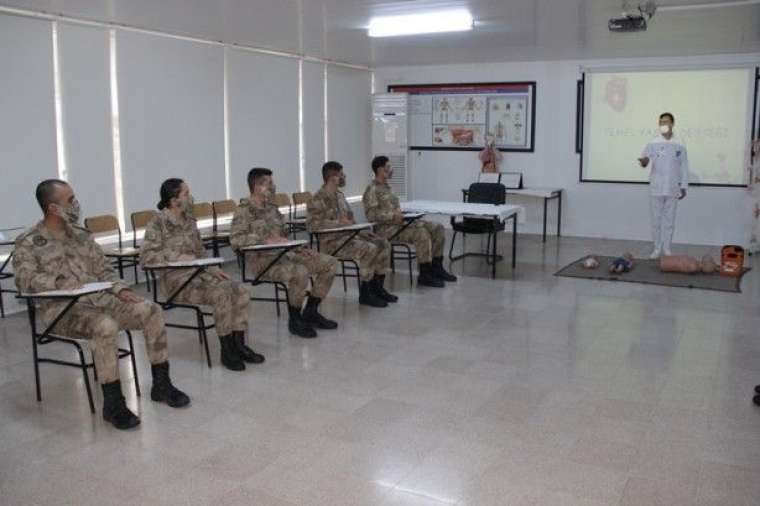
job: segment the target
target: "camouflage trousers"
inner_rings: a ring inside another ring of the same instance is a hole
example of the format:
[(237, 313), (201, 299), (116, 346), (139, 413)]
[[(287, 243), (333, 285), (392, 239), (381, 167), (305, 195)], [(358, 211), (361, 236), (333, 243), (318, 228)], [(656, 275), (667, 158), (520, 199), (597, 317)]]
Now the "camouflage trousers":
[[(322, 299), (326, 297), (332, 285), (339, 262), (333, 257), (310, 250), (314, 253), (307, 253), (301, 249), (287, 253), (284, 257), (268, 270), (262, 279), (269, 281), (276, 281), (284, 284), (288, 287), (289, 305), (300, 308), (303, 304), (309, 283), (310, 277), (313, 279), (311, 292), (312, 296)], [(258, 273), (266, 267), (273, 258), (272, 254), (251, 256), (247, 268), (253, 272)]]
[[(359, 273), (361, 281), (370, 281), (375, 274), (384, 275), (390, 267), (390, 242), (374, 234), (360, 234), (352, 239), (336, 253), (336, 257), (345, 260), (354, 260), (359, 266)], [(345, 237), (327, 240), (324, 239), (330, 236), (325, 236), (320, 242), (320, 250), (327, 253), (331, 253), (345, 241)]]
[[(109, 383), (119, 379), (118, 336), (120, 330), (141, 330), (144, 334), (147, 352), (150, 362), (155, 365), (164, 362), (168, 359), (167, 340), (162, 309), (156, 304), (147, 300), (139, 303), (124, 303), (112, 294), (101, 293), (95, 296), (84, 297), (72, 307), (64, 317), (54, 328), (54, 332), (65, 336), (88, 339), (93, 353), (95, 365), (100, 383)], [(57, 312), (46, 312), (42, 319), (50, 323), (55, 317)]]
[[(394, 241), (413, 244), (415, 248), (418, 261), (418, 263), (430, 263), (433, 258), (443, 256), (445, 240), (445, 231), (443, 225), (432, 222), (417, 220), (409, 226), (394, 239)], [(387, 235), (389, 237), (397, 231), (399, 227), (389, 228)]]
[[(230, 280), (222, 280), (206, 271), (193, 279), (180, 293), (175, 300), (182, 303), (212, 306), (215, 326), (218, 335), (225, 336), (237, 331), (246, 332), (248, 327), (250, 296), (248, 288), (241, 283)], [(168, 289), (164, 293), (173, 293), (182, 283), (171, 283), (171, 287), (167, 284)]]

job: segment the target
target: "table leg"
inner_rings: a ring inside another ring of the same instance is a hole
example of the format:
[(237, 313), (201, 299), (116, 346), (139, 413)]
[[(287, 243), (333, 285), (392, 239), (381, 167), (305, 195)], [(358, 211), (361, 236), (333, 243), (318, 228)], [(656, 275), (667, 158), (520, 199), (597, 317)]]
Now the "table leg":
[(516, 214), (512, 216), (513, 230), (512, 256), (512, 269), (514, 270), (516, 267), (516, 257), (517, 235), (517, 216)]
[(494, 232), (493, 236), (492, 259), (492, 278), (495, 279), (496, 275), (497, 249), (498, 223), (499, 223), (498, 218), (494, 218)]
[(545, 244), (546, 241), (547, 231), (547, 214), (548, 202), (548, 198), (544, 197), (543, 204), (543, 235), (542, 240)]
[(562, 197), (563, 193), (564, 192), (560, 191), (557, 198), (558, 204), (557, 230), (557, 237), (561, 237), (561, 230), (562, 208)]

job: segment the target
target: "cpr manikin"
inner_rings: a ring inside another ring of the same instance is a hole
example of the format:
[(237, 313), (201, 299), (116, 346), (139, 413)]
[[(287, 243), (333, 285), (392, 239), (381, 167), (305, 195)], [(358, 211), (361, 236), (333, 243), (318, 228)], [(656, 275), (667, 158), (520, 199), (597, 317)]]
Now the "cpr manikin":
[(677, 203), (686, 196), (688, 185), (688, 162), (686, 146), (677, 138), (673, 134), (674, 117), (669, 113), (663, 113), (659, 119), (660, 135), (646, 145), (639, 160), (641, 167), (650, 167), (650, 190), (652, 235), (654, 246), (650, 258), (657, 259), (661, 254), (672, 255), (671, 246), (675, 223)]
[(717, 271), (718, 266), (714, 259), (709, 255), (703, 256), (701, 260), (685, 255), (677, 255), (675, 256), (662, 256), (659, 260), (659, 267), (662, 272), (689, 273), (701, 273), (710, 274)]

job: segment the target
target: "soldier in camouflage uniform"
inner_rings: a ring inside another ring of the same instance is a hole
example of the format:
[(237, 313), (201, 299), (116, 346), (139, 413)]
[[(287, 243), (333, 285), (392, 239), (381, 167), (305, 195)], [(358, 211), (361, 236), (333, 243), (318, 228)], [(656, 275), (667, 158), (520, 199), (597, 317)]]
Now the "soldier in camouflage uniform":
[[(445, 285), (444, 281), (454, 282), (458, 279), (443, 268), (443, 254), (445, 239), (444, 227), (440, 224), (417, 219), (392, 240), (411, 244), (415, 247), (419, 268), (418, 285), (440, 287)], [(375, 178), (363, 193), (363, 205), (367, 219), (375, 223), (375, 232), (389, 239), (400, 230), (404, 222), (398, 198), (394, 195), (388, 183), (392, 175), (392, 168), (388, 158), (384, 156), (376, 156), (371, 163)]]
[[(326, 318), (318, 312), (319, 305), (331, 288), (338, 262), (335, 258), (306, 247), (300, 247), (288, 252), (264, 274), (263, 279), (284, 283), (288, 288), (289, 332), (304, 338), (312, 338), (317, 336), (315, 329), (337, 329), (337, 323)], [(240, 254), (243, 247), (268, 244), (273, 245), (288, 242), (284, 219), (276, 205), (272, 202), (275, 192), (271, 169), (255, 168), (249, 171), (248, 178), (250, 197), (243, 200), (234, 214), (230, 234), (230, 242), (233, 249)], [(244, 256), (247, 260), (246, 269), (257, 275), (279, 254), (278, 249), (264, 252), (248, 253)], [(302, 311), (303, 302), (306, 297), (309, 277), (313, 278), (312, 287), (305, 306)]]
[[(80, 208), (72, 189), (66, 182), (58, 180), (46, 180), (37, 185), (36, 196), (44, 214), (44, 219), (17, 238), (13, 263), (16, 284), (20, 292), (33, 293), (54, 290), (72, 290), (92, 282), (114, 282), (111, 290), (83, 296), (54, 327), (53, 332), (67, 336), (89, 339), (104, 396), (103, 418), (119, 429), (136, 427), (141, 421), (126, 406), (119, 379), (118, 355), (118, 334), (120, 330), (143, 330), (153, 378), (151, 397), (154, 401), (164, 402), (173, 407), (189, 405), (189, 397), (173, 386), (170, 379), (166, 335), (162, 310), (159, 306), (138, 296), (118, 279), (110, 263), (87, 230), (79, 227)], [(48, 324), (52, 322), (68, 302), (47, 300), (40, 303), (41, 319)]]
[[(386, 272), (389, 266), (390, 252), (390, 245), (387, 240), (367, 230), (361, 232), (343, 246), (343, 244), (353, 232), (327, 233), (319, 234), (317, 238), (320, 249), (343, 259), (355, 261), (359, 265), (360, 287), (359, 304), (377, 307), (386, 307), (388, 302), (396, 302), (398, 298), (385, 290), (384, 283)], [(338, 189), (345, 186), (346, 179), (340, 163), (332, 161), (323, 164), (322, 173), (324, 184), (308, 203), (306, 224), (308, 231), (313, 233), (321, 230), (342, 227), (355, 224), (354, 216), (344, 194)]]
[[(221, 344), (221, 362), (228, 369), (238, 371), (245, 370), (245, 362), (257, 364), (264, 362), (264, 357), (245, 345), (245, 334), (248, 328), (250, 293), (244, 285), (234, 281), (218, 267), (214, 266), (196, 276), (176, 297), (177, 302), (208, 305), (213, 306), (215, 327)], [(171, 261), (193, 260), (206, 257), (205, 249), (193, 213), (193, 200), (188, 185), (180, 179), (173, 178), (165, 181), (160, 188), (161, 200), (158, 205), (160, 212), (146, 227), (144, 241), (141, 247), (140, 260), (142, 266), (159, 266)], [(188, 269), (161, 271), (161, 289), (167, 297), (172, 294), (192, 275), (193, 271)]]

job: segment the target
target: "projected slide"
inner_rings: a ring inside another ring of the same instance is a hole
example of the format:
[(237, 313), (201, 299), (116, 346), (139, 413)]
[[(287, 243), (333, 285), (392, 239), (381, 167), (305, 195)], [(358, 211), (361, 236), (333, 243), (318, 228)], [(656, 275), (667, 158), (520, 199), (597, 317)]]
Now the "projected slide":
[(633, 182), (648, 181), (648, 169), (642, 169), (636, 162), (644, 146), (659, 133), (657, 129), (658, 115), (663, 112), (671, 112), (675, 117), (674, 133), (687, 145), (690, 170), (690, 182), (717, 185), (746, 185), (745, 165), (751, 130), (754, 84), (754, 69), (722, 69), (724, 70), (626, 72), (622, 73), (587, 73), (585, 77), (583, 141), (583, 180), (596, 180), (618, 182)]

